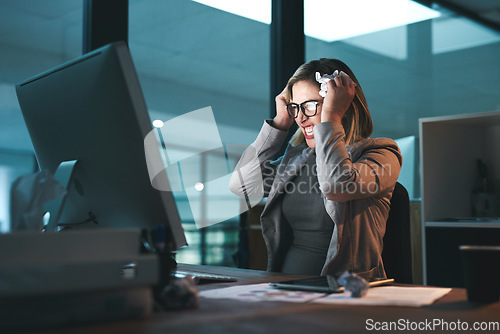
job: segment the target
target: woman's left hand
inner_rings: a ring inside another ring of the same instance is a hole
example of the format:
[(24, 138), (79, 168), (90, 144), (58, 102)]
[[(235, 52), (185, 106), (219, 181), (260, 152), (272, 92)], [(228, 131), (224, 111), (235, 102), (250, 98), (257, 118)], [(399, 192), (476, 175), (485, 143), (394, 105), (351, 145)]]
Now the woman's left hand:
[(354, 82), (348, 75), (341, 71), (341, 75), (335, 77), (334, 79), (327, 82), (327, 93), (324, 99), (321, 116), (321, 122), (327, 122), (329, 121), (341, 123), (342, 118), (350, 105), (355, 95), (355, 88), (356, 84)]

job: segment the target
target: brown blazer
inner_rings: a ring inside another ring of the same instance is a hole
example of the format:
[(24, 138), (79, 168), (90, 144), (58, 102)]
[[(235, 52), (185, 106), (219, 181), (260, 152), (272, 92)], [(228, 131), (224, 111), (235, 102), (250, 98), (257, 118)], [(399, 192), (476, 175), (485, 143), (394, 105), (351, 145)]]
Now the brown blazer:
[[(383, 138), (362, 140), (346, 147), (344, 140), (345, 134), (342, 125), (330, 122), (323, 122), (314, 127), (318, 180), (326, 210), (334, 223), (334, 229), (322, 273), (338, 276), (346, 271), (364, 274), (367, 278), (376, 277), (386, 277), (381, 256), (386, 222), (390, 206), (390, 201), (402, 164), (402, 156), (396, 143), (392, 139)], [(313, 150), (304, 143), (295, 147), (289, 145), (284, 155), (276, 161), (271, 162), (273, 155), (277, 153), (288, 133), (274, 128), (271, 121), (266, 121), (254, 143), (245, 151), (236, 168), (230, 183), (231, 190), (241, 196), (246, 196), (254, 201), (263, 197), (268, 197), (261, 218), (262, 230), (268, 253), (268, 270), (279, 272), (292, 241), (292, 232), (282, 214), (281, 201), (285, 185), (294, 177)]]

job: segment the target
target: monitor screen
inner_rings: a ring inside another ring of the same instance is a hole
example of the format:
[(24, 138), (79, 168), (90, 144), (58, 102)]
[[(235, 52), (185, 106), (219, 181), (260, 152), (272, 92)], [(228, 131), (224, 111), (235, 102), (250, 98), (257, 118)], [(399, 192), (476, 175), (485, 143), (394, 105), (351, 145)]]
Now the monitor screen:
[(129, 50), (125, 43), (118, 42), (106, 46), (17, 84), (16, 89), (21, 108), (34, 148), (40, 168), (54, 173), (63, 162), (76, 161), (73, 176), (68, 187), (69, 191), (57, 221), (60, 226), (72, 226), (79, 229), (94, 228), (128, 228), (132, 227), (151, 229), (165, 224), (171, 248), (177, 249), (187, 244), (173, 195), (169, 192), (156, 190), (151, 185), (145, 157), (144, 138), (153, 128)]

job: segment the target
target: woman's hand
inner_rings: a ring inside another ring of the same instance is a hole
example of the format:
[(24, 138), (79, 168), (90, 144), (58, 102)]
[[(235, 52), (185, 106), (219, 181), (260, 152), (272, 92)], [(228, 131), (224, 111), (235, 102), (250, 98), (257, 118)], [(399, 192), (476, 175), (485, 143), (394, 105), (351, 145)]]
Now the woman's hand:
[(340, 73), (342, 74), (327, 82), (327, 93), (324, 99), (321, 116), (321, 122), (327, 122), (329, 121), (341, 123), (342, 118), (350, 105), (355, 95), (355, 87), (356, 85), (352, 79), (348, 75), (343, 72)]
[(273, 121), (273, 125), (277, 128), (281, 130), (286, 131), (290, 128), (294, 121), (293, 119), (289, 117), (286, 106), (289, 101), (288, 101), (286, 92), (287, 88), (285, 88), (280, 94), (276, 96), (275, 100), (276, 104), (276, 115)]

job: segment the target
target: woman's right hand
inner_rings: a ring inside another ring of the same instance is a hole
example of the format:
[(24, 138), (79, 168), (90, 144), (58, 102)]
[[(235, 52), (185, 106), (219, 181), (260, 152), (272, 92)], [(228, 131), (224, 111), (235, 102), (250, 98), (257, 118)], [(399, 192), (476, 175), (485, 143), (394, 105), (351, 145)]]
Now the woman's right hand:
[(288, 102), (287, 95), (287, 88), (285, 87), (283, 91), (278, 95), (277, 95), (275, 99), (276, 107), (276, 115), (273, 120), (273, 125), (277, 128), (281, 130), (285, 131), (289, 130), (292, 125), (294, 121), (288, 114), (286, 106)]

